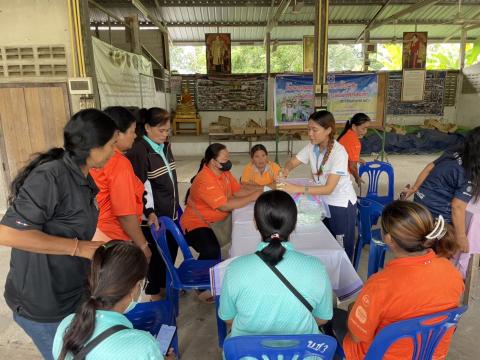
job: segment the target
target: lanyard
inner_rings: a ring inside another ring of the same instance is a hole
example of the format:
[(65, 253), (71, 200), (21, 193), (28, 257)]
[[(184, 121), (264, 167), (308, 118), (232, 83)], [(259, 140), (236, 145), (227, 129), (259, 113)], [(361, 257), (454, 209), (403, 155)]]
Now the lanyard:
[(169, 163), (165, 155), (163, 150), (164, 148), (164, 144), (158, 144), (154, 142), (149, 138), (145, 135), (144, 134), (143, 138), (162, 159), (164, 162), (167, 169), (169, 175), (173, 183), (173, 174)]

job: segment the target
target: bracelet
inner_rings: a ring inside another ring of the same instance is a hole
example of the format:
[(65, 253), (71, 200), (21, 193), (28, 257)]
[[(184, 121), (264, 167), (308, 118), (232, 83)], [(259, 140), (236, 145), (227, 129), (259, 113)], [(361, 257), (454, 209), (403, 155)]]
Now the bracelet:
[(307, 194), (309, 190), (309, 186), (305, 185), (304, 190), (304, 194)]
[(73, 240), (75, 240), (75, 247), (73, 251), (70, 255), (71, 256), (75, 256), (76, 253), (78, 249), (79, 242), (78, 238), (75, 237)]

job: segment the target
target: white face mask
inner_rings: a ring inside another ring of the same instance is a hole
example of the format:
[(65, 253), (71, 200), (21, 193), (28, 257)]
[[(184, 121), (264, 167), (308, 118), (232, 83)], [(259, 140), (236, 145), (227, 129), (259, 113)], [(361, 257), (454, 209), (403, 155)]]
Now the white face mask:
[(123, 312), (125, 314), (131, 311), (135, 308), (138, 303), (138, 300), (141, 294), (142, 286), (143, 285), (139, 284), (140, 288), (140, 292), (138, 297), (137, 300), (134, 300), (132, 295), (131, 301), (127, 307)]

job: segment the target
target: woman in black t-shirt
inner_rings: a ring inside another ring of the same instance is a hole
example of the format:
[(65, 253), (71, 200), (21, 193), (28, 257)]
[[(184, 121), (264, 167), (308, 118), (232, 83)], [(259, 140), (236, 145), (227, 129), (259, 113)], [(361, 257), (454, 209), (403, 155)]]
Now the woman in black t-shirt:
[(404, 189), (402, 193), (406, 199), (415, 193), (414, 201), (420, 203), (429, 209), (434, 217), (441, 215), (445, 220), (454, 226), (456, 239), (461, 247), (462, 252), (469, 253), (469, 247), (465, 226), (465, 214), (467, 205), (472, 198), (476, 200), (480, 197), (480, 127), (475, 127), (467, 136), (463, 147), (457, 152), (445, 152), (442, 156), (426, 166), (419, 175), (413, 187)]
[(66, 316), (75, 311), (85, 294), (86, 277), (90, 259), (98, 246), (103, 243), (89, 241), (94, 235), (98, 218), (98, 209), (95, 198), (98, 190), (89, 174), (89, 169), (103, 167), (113, 154), (116, 137), (116, 126), (109, 116), (99, 110), (89, 109), (76, 113), (64, 127), (64, 148), (54, 148), (35, 157), (17, 176), (12, 183), (8, 209), (0, 224), (0, 245), (12, 247), (10, 267), (5, 286), (5, 299), (13, 314), (13, 318), (31, 338), (45, 359), (52, 359), (52, 345), (58, 323)]

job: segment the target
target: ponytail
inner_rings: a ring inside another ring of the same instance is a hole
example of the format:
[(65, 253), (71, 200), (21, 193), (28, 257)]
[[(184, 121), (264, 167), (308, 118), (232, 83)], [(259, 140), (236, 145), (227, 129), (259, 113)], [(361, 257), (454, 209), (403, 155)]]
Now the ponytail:
[(337, 141), (341, 141), (339, 140), (351, 129), (353, 125), (358, 126), (359, 126), (367, 122), (371, 121), (371, 120), (368, 115), (367, 115), (363, 113), (356, 113), (351, 119), (347, 121), (343, 130), (339, 136), (338, 135)]
[(63, 337), (63, 345), (58, 360), (65, 360), (67, 354), (76, 355), (91, 338), (95, 330), (97, 310), (110, 310), (120, 301), (127, 296), (138, 282), (145, 278), (148, 270), (148, 264), (142, 250), (133, 243), (116, 240), (112, 240), (96, 249), (92, 260), (87, 294), (88, 298), (78, 309)]
[(26, 179), (33, 170), (37, 167), (45, 163), (56, 160), (61, 159), (65, 153), (64, 149), (60, 148), (53, 148), (43, 153), (36, 154), (33, 158), (16, 176), (11, 184), (9, 197), (8, 198), (8, 204), (12, 205), (18, 194)]
[[(276, 237), (272, 237), (262, 240), (268, 244), (261, 252), (263, 260), (272, 266), (275, 266), (282, 260), (286, 250), (282, 245), (281, 241), (286, 241), (286, 239), (283, 239), (280, 236)], [(274, 235), (280, 235), (276, 234)]]
[(291, 196), (285, 192), (278, 190), (274, 190), (263, 193), (257, 200), (254, 206), (254, 216), (256, 224), (264, 242), (268, 243), (266, 247), (261, 251), (262, 258), (269, 264), (273, 266), (277, 265), (282, 260), (286, 250), (281, 242), (287, 242), (291, 233), (295, 228), (297, 220), (297, 208), (295, 203)]
[(83, 303), (77, 311), (73, 320), (67, 330), (63, 340), (63, 346), (60, 354), (58, 360), (65, 360), (68, 353), (77, 354), (83, 347), (86, 342), (90, 339), (93, 334), (95, 329), (97, 304), (96, 300), (92, 296), (90, 299)]
[(341, 141), (339, 140), (352, 128), (352, 124), (351, 120), (348, 120), (346, 123), (344, 128), (340, 134), (337, 139), (337, 141)]
[(429, 244), (425, 243), (424, 245), (428, 248), (432, 248), (438, 256), (450, 259), (460, 251), (460, 245), (456, 239), (455, 234), (453, 227), (449, 224), (445, 224), (446, 228), (446, 233), (441, 238), (435, 239)]

